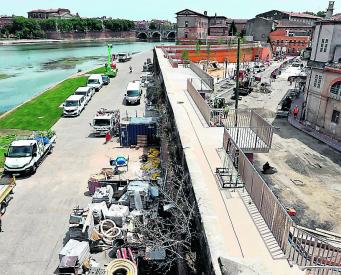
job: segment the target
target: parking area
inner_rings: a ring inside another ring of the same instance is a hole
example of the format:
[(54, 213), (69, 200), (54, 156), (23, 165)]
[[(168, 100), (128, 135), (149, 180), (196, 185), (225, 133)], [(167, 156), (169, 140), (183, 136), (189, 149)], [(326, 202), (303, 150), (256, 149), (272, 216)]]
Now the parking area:
[[(118, 64), (119, 72), (117, 77), (112, 79), (111, 83), (96, 93), (79, 117), (69, 118), (61, 118), (53, 127), (57, 134), (57, 141), (54, 151), (42, 164), (35, 175), (28, 178), (18, 178), (14, 198), (11, 202), (2, 220), (4, 232), (0, 234), (1, 249), (7, 252), (0, 255), (1, 274), (53, 274), (58, 264), (58, 254), (67, 239), (68, 225), (70, 212), (76, 205), (85, 205), (92, 199), (86, 195), (87, 189), (87, 183), (90, 175), (96, 173), (109, 164), (109, 159), (113, 156), (117, 144), (113, 142), (105, 143), (105, 138), (96, 138), (91, 135), (92, 128), (89, 124), (96, 113), (100, 108), (113, 109), (119, 109), (121, 113), (130, 116), (142, 115), (145, 111), (144, 99), (140, 105), (128, 106), (123, 105), (123, 100), (128, 82), (140, 78), (143, 64), (147, 57), (151, 57), (152, 51), (134, 55), (131, 61)], [(133, 72), (129, 74), (129, 66), (133, 67)]]

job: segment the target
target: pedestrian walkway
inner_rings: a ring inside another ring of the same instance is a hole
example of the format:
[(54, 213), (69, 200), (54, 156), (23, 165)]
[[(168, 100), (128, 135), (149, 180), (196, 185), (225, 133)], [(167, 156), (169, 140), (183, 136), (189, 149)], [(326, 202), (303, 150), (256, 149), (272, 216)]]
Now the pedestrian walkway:
[(294, 117), (290, 115), (288, 119), (288, 122), (294, 127), (302, 131), (320, 141), (327, 144), (327, 145), (336, 150), (340, 152), (341, 152), (341, 143), (329, 136), (316, 130), (309, 126), (303, 124), (305, 123), (295, 119), (294, 118)]
[[(318, 131), (312, 127), (306, 124), (306, 122), (297, 120), (292, 116), (292, 111), (288, 118), (288, 122), (294, 127), (302, 131), (320, 141), (326, 144), (332, 148), (340, 152), (341, 152), (341, 142), (335, 139), (328, 135)], [(302, 106), (304, 101), (304, 95), (302, 94), (298, 99), (294, 100), (292, 104), (292, 108), (297, 105), (299, 109), (300, 112), (298, 117), (301, 117)]]
[(157, 55), (168, 97), (174, 116), (183, 148), (194, 192), (197, 200), (203, 226), (205, 239), (208, 245), (208, 253), (211, 259), (206, 259), (207, 266), (212, 266), (214, 274), (221, 274), (218, 258), (223, 257), (248, 266), (255, 270), (257, 274), (305, 274), (296, 266), (290, 267), (286, 259), (274, 257), (274, 250), (269, 249), (262, 236), (259, 229), (253, 220), (250, 213), (246, 207), (243, 199), (239, 193), (220, 188), (215, 173), (215, 169), (222, 166), (222, 161), (216, 150), (222, 147), (223, 137), (223, 127), (208, 127), (202, 123), (202, 118), (195, 105), (187, 93), (187, 78), (197, 77), (189, 68), (172, 68), (160, 49), (156, 49)]

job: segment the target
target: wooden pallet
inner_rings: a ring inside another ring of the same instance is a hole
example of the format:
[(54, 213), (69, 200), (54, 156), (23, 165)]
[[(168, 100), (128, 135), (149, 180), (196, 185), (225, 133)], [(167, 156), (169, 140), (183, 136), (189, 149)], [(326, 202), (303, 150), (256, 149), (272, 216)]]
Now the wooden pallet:
[(147, 135), (137, 135), (137, 146), (142, 147), (147, 147), (148, 143), (148, 139)]

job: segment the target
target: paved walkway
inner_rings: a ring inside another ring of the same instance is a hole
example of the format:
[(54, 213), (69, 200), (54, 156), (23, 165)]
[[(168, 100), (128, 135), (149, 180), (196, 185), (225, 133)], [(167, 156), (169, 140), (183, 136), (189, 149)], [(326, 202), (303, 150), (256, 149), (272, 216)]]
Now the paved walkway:
[(202, 122), (202, 117), (186, 90), (186, 79), (196, 76), (189, 68), (172, 68), (160, 49), (156, 49), (169, 101), (174, 113), (176, 123), (181, 140), (195, 195), (199, 205), (199, 209), (211, 257), (213, 268), (216, 274), (221, 274), (218, 261), (218, 257), (224, 257), (249, 266), (260, 274), (305, 274), (295, 266), (291, 268), (286, 259), (273, 257), (271, 250), (265, 243), (244, 202), (239, 192), (231, 192), (221, 189), (217, 182), (214, 169), (223, 165), (216, 149), (222, 147), (223, 128), (210, 128)]
[[(332, 148), (340, 152), (341, 152), (341, 142), (335, 139), (328, 135), (318, 131), (312, 127), (307, 125), (306, 122), (297, 120), (292, 116), (292, 111), (291, 114), (288, 118), (288, 122), (294, 127), (302, 131), (320, 141), (326, 144)], [(302, 106), (304, 99), (304, 95), (302, 95), (292, 103), (292, 108), (297, 105), (299, 108), (300, 112), (298, 116), (299, 118), (301, 115)]]

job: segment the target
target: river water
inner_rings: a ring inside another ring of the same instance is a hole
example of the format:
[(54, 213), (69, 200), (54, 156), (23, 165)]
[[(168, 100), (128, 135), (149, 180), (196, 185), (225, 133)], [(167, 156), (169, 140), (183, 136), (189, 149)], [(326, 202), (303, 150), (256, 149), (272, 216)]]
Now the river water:
[(156, 45), (161, 43), (139, 42), (104, 42), (80, 42), (31, 45), (20, 45), (0, 46), (0, 113), (7, 111), (17, 106), (28, 99), (38, 94), (52, 85), (81, 70), (83, 71), (94, 67), (103, 65), (106, 61), (107, 55), (107, 43), (113, 43), (113, 53), (124, 52), (130, 52), (135, 53), (151, 49)]

